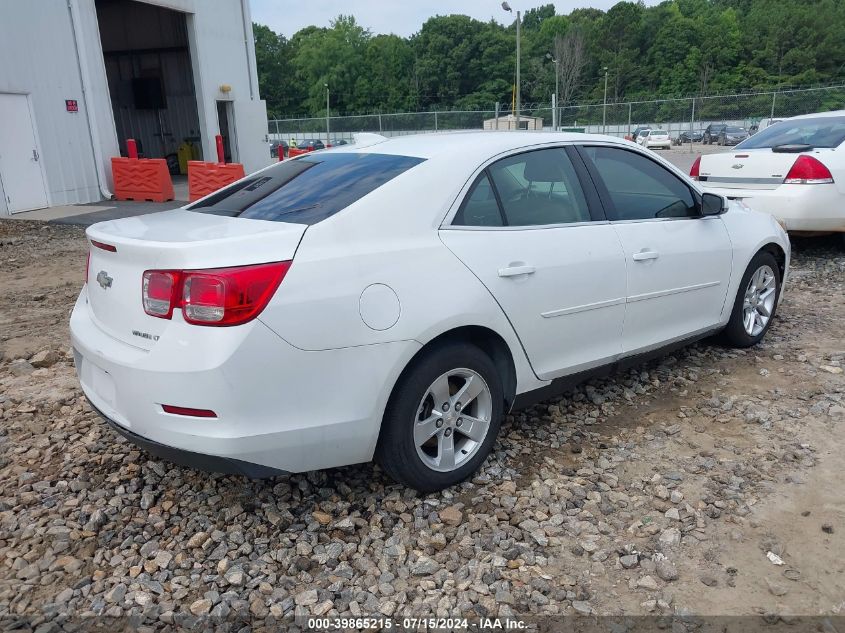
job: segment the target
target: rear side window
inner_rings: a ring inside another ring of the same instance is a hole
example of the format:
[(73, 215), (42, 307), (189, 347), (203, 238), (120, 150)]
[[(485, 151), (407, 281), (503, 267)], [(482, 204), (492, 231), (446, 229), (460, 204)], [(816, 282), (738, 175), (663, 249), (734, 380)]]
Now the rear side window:
[(315, 224), (342, 210), (389, 181), (422, 162), (421, 158), (383, 154), (326, 152), (286, 161), (226, 188), (199, 203), (188, 207), (192, 211), (234, 217), (305, 224)]
[(479, 177), (455, 217), (453, 226), (535, 226), (552, 225), (591, 221), (589, 209), (576, 172), (564, 149), (555, 148), (525, 152), (502, 159), (489, 166)]
[(461, 226), (504, 226), (503, 217), (495, 197), (488, 175), (485, 170), (477, 179), (455, 217), (453, 224)]
[(691, 189), (681, 180), (659, 164), (635, 152), (607, 147), (584, 147), (585, 154), (592, 162), (610, 196), (613, 208), (605, 209), (609, 220), (616, 221), (698, 217), (699, 210)]

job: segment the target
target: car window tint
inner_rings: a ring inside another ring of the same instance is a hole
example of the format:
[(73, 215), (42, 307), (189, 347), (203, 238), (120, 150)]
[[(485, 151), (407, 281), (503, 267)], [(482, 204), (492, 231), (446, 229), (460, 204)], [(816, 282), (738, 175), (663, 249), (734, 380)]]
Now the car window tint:
[(528, 152), (503, 159), (491, 165), (488, 169), (501, 201), (506, 224), (510, 226), (531, 226), (591, 221), (589, 209), (574, 168), (564, 149), (547, 149)]
[(385, 154), (321, 152), (282, 162), (224, 189), (189, 207), (193, 211), (236, 217), (306, 224), (314, 224), (337, 213), (424, 160), (420, 158)]
[(459, 226), (503, 226), (503, 218), (486, 171), (479, 176), (456, 214), (453, 224)]
[(608, 219), (613, 221), (695, 217), (699, 215), (698, 206), (691, 190), (685, 183), (669, 171), (655, 162), (634, 152), (606, 147), (585, 147), (586, 154), (593, 163), (610, 196), (613, 208), (607, 210)]

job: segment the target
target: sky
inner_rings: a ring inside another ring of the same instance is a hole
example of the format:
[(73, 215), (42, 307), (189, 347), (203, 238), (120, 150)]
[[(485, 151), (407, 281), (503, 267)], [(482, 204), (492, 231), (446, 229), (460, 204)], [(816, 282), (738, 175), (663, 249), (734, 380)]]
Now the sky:
[[(437, 15), (464, 14), (483, 21), (493, 18), (504, 23), (512, 22), (514, 18), (502, 9), (500, 0), (250, 0), (253, 21), (266, 25), (276, 32), (289, 37), (302, 28), (310, 25), (329, 26), (331, 20), (341, 14), (354, 16), (359, 24), (375, 33), (393, 33), (406, 37), (418, 31), (427, 18)], [(553, 2), (559, 14), (570, 13), (574, 8), (592, 7), (607, 10), (620, 0), (567, 0)], [(517, 0), (509, 2), (514, 11), (527, 9), (548, 4), (549, 0), (538, 0), (524, 4)], [(657, 4), (658, 0), (644, 0), (647, 5)]]

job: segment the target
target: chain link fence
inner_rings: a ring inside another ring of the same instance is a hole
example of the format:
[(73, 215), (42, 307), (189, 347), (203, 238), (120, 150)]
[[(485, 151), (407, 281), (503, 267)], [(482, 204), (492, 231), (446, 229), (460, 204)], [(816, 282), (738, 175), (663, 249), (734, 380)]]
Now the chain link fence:
[[(726, 123), (748, 128), (766, 117), (781, 118), (822, 111), (845, 109), (845, 84), (813, 88), (793, 89), (729, 95), (702, 96), (609, 103), (590, 103), (558, 107), (558, 128), (620, 136), (625, 136), (638, 126), (659, 126), (675, 138), (683, 131), (701, 129), (712, 123)], [(514, 114), (511, 109), (493, 107), (488, 110), (444, 110), (408, 113), (385, 113), (328, 117), (328, 132), (326, 117), (273, 119), (268, 122), (268, 131), (272, 140), (299, 141), (312, 138), (350, 141), (357, 132), (371, 132), (392, 136), (440, 131), (484, 129), (486, 121)], [(542, 129), (552, 130), (555, 119), (552, 104), (524, 104), (520, 116), (542, 118)], [(500, 120), (498, 129), (507, 129), (507, 122)], [(489, 127), (498, 128), (494, 122)]]

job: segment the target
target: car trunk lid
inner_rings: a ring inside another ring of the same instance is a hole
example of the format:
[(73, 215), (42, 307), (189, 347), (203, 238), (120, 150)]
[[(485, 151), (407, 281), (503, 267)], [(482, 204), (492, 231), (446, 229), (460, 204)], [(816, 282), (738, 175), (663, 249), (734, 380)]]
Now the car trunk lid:
[[(724, 189), (766, 190), (775, 189), (783, 183), (788, 173), (800, 154), (774, 152), (769, 148), (763, 148), (702, 155), (699, 170), (699, 180), (704, 187), (714, 187)], [(818, 152), (827, 150), (814, 150)]]
[(143, 349), (151, 350), (173, 320), (182, 320), (175, 312), (172, 320), (150, 316), (144, 310), (142, 302), (142, 278), (145, 270), (190, 270), (239, 266), (288, 260), (293, 258), (306, 226), (292, 223), (237, 218), (193, 212), (182, 209), (95, 224), (86, 231), (91, 244), (88, 272), (88, 302), (92, 318), (101, 329), (116, 339)]

